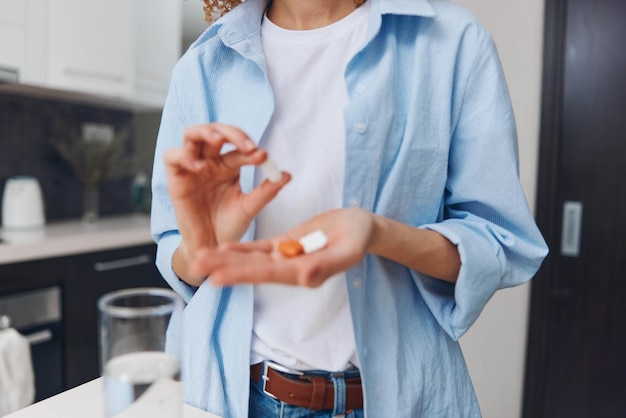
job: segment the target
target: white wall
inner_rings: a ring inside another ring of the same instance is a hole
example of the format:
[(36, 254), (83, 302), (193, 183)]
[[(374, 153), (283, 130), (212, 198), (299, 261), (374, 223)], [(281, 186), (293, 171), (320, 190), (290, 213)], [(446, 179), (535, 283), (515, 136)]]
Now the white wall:
[(182, 2), (182, 14), (183, 22), (182, 26), (183, 30), (183, 53), (188, 48), (191, 43), (197, 39), (197, 37), (209, 26), (205, 20), (205, 14), (203, 10), (204, 3), (200, 0), (187, 0)]
[[(460, 4), (473, 11), (494, 37), (503, 65), (509, 87), (517, 122), (519, 138), (521, 180), (531, 208), (535, 206), (536, 180), (537, 176), (540, 112), (540, 98), (542, 66), (544, 0), (522, 0), (512, 1), (490, 0), (455, 0)], [(484, 418), (520, 418), (521, 412), (530, 285), (500, 291), (494, 296), (477, 322), (461, 340), (462, 345), (482, 410)]]

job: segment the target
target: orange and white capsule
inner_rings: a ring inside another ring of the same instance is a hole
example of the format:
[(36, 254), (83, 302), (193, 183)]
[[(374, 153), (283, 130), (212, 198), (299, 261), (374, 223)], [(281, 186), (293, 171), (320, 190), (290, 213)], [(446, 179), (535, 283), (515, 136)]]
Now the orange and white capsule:
[(323, 248), (327, 245), (328, 239), (325, 233), (321, 230), (317, 230), (302, 237), (298, 240), (282, 241), (278, 246), (280, 253), (287, 257), (293, 257), (304, 254), (310, 254)]

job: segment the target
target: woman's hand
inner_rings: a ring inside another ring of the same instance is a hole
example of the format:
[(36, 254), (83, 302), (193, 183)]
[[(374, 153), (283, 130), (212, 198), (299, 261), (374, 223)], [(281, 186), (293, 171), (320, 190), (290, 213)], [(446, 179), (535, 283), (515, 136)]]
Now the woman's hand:
[[(198, 125), (185, 130), (182, 147), (166, 151), (164, 157), (169, 191), (182, 240), (175, 257), (174, 268), (181, 278), (187, 282), (186, 266), (200, 248), (215, 247), (223, 243), (239, 241), (256, 215), (280, 190), (291, 179), (287, 173), (282, 173), (282, 179), (276, 183), (265, 181), (248, 194), (243, 193), (240, 187), (240, 168), (245, 165), (258, 165), (267, 159), (266, 152), (258, 149), (254, 143), (243, 131), (231, 126), (214, 123), (209, 125)], [(226, 153), (222, 153), (222, 147), (226, 144), (231, 144), (235, 149)]]
[[(353, 267), (368, 253), (389, 259), (417, 272), (452, 283), (456, 283), (461, 267), (460, 255), (456, 246), (438, 232), (409, 225), (357, 208), (332, 210), (320, 215), (283, 235), (269, 240), (262, 240), (246, 243), (229, 243), (212, 248), (204, 248), (198, 251), (190, 266), (194, 274), (209, 276), (214, 285), (231, 285), (243, 283), (258, 283), (271, 282), (316, 287), (335, 274)], [(284, 257), (277, 248), (281, 241), (298, 239), (316, 230), (322, 230), (329, 240), (325, 248), (313, 253), (292, 257)]]
[[(269, 240), (261, 240), (245, 243), (225, 243), (216, 248), (204, 248), (197, 252), (190, 267), (193, 274), (209, 276), (212, 283), (216, 285), (232, 285), (246, 283), (257, 283), (270, 282), (315, 287), (321, 285), (326, 279), (355, 265), (363, 258), (366, 253), (374, 232), (375, 215), (361, 209), (351, 208), (326, 212), (291, 230), (285, 234)], [(282, 255), (278, 249), (278, 244), (285, 240), (296, 240), (315, 230), (321, 230), (327, 235), (328, 243), (324, 248), (316, 252), (289, 258)]]

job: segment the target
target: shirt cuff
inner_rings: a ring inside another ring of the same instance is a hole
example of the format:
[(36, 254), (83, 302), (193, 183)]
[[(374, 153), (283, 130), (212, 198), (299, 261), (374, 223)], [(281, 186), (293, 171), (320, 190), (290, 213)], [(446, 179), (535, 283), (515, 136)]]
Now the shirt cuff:
[(171, 287), (175, 291), (181, 296), (186, 303), (188, 303), (198, 288), (189, 285), (179, 278), (174, 271), (172, 265), (172, 260), (174, 253), (178, 248), (182, 237), (178, 233), (170, 232), (163, 235), (158, 241), (156, 257), (156, 264), (162, 276)]
[(500, 250), (492, 246), (488, 239), (484, 239), (469, 227), (458, 222), (453, 221), (427, 225), (422, 228), (435, 231), (444, 236), (457, 247), (460, 256), (461, 266), (456, 283), (452, 283), (430, 277), (413, 271), (414, 279), (426, 303), (440, 325), (454, 340), (458, 340), (470, 327), (476, 320), (491, 297), (501, 286), (502, 271), (501, 262), (498, 256)]

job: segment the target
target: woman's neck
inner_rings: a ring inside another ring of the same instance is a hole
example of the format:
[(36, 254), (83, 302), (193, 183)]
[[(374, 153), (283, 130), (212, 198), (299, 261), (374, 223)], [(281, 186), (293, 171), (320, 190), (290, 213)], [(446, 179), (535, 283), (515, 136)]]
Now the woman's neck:
[(353, 0), (272, 0), (268, 8), (267, 13), (268, 18), (275, 24), (286, 29), (297, 30), (308, 30), (323, 27), (333, 23), (341, 19), (351, 13), (357, 6)]

